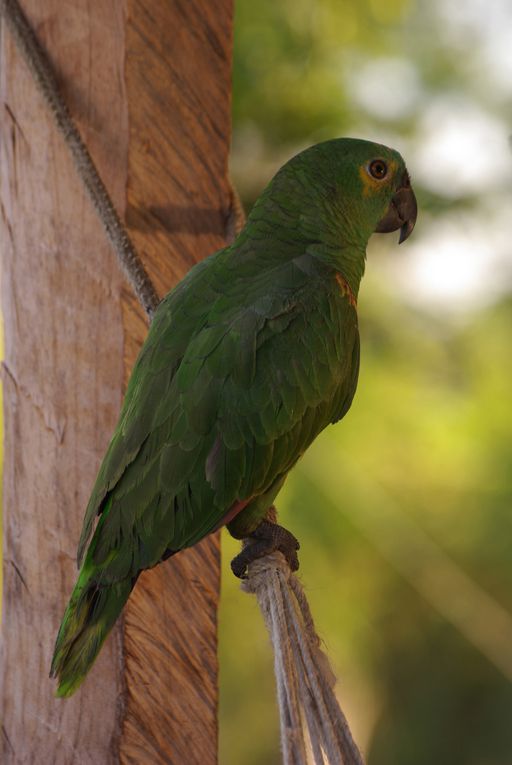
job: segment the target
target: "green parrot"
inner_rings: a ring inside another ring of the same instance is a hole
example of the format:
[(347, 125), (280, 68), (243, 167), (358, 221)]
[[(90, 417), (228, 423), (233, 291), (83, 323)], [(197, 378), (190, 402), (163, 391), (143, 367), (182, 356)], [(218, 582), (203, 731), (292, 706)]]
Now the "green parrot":
[(397, 151), (368, 141), (341, 138), (311, 146), (284, 164), (259, 198), (235, 242), (196, 265), (160, 303), (133, 370), (116, 429), (103, 461), (86, 511), (78, 552), (79, 575), (57, 637), (50, 675), (59, 679), (58, 696), (70, 696), (82, 682), (141, 573), (225, 525), (235, 537), (252, 539), (232, 563), (234, 573), (243, 577), (251, 560), (279, 548), (296, 570), (298, 543), (290, 532), (265, 519), (288, 473), (319, 433), (347, 413), (356, 389), (359, 365), (357, 298), (365, 263), (367, 241), (373, 233), (400, 230), (400, 242), (407, 238), (415, 225), (417, 206), (404, 161)]

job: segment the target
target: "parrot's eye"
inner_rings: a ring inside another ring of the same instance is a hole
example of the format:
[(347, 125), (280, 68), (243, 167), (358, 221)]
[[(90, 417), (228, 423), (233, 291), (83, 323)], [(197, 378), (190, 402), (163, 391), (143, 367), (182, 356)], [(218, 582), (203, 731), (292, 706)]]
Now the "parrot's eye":
[(380, 159), (376, 159), (371, 161), (368, 167), (368, 171), (372, 177), (378, 180), (382, 180), (386, 177), (388, 170), (387, 163)]

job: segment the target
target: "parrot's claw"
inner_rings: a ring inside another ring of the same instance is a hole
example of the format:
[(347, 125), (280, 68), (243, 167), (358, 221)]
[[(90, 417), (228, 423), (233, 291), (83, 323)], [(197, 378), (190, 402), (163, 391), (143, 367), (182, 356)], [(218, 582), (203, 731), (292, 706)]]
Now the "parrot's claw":
[(231, 562), (231, 568), (236, 577), (243, 579), (247, 578), (247, 569), (250, 563), (275, 551), (281, 552), (286, 559), (292, 571), (298, 571), (299, 565), (297, 551), (301, 546), (293, 534), (278, 524), (265, 520), (250, 534), (249, 542), (245, 544), (244, 548)]

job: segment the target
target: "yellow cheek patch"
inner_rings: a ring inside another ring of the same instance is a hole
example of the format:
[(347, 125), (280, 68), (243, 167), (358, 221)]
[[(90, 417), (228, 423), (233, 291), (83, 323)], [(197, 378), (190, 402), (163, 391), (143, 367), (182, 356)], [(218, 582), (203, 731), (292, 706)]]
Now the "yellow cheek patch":
[(359, 169), (359, 174), (362, 182), (363, 196), (366, 197), (378, 192), (382, 187), (388, 183), (390, 178), (394, 177), (397, 167), (397, 162), (394, 160), (385, 161), (388, 166), (388, 174), (385, 180), (379, 180), (375, 179), (370, 175), (366, 166), (361, 166)]

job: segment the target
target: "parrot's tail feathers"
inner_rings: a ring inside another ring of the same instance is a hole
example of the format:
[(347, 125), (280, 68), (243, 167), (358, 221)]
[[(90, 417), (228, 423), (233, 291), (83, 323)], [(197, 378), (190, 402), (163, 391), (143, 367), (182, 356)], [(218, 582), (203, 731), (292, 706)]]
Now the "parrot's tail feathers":
[(57, 638), (49, 677), (57, 677), (59, 682), (56, 694), (59, 698), (69, 696), (76, 691), (91, 667), (104, 641), (126, 602), (137, 579), (128, 578), (108, 585), (99, 583), (92, 572), (88, 572), (86, 560), (64, 615)]

